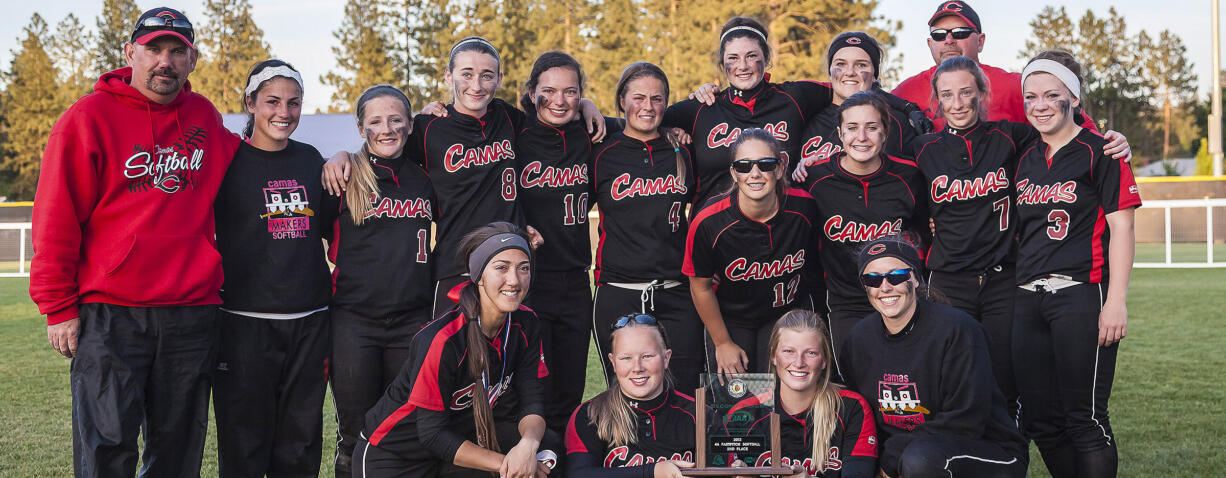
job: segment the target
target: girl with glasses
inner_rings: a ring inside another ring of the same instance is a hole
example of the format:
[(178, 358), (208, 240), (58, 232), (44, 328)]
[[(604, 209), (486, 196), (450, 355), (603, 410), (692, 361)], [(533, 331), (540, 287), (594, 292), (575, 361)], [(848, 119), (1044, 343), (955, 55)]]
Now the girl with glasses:
[(687, 236), (685, 261), (681, 271), (689, 276), (691, 296), (707, 331), (708, 370), (724, 373), (765, 372), (768, 367), (768, 342), (772, 325), (780, 315), (795, 308), (813, 309), (808, 286), (815, 280), (816, 244), (812, 235), (816, 206), (808, 192), (789, 188), (786, 176), (787, 165), (782, 157), (781, 145), (767, 130), (752, 128), (743, 131), (729, 149), (731, 163), (729, 173), (733, 180), (733, 191), (716, 196), (695, 215)]
[(607, 357), (617, 377), (607, 390), (579, 406), (571, 416), (566, 435), (568, 476), (602, 478), (681, 478), (681, 469), (692, 467), (695, 435), (695, 405), (693, 397), (675, 390), (669, 367), (673, 355), (668, 346), (668, 335), (650, 314), (631, 314), (619, 318), (612, 323), (610, 332), (612, 347)]
[(354, 477), (420, 477), (440, 476), (485, 477), (494, 472), (507, 477), (539, 477), (549, 474), (545, 464), (537, 460), (538, 451), (556, 449), (547, 434), (543, 413), (544, 380), (547, 375), (535, 314), (521, 305), (531, 283), (533, 254), (526, 234), (510, 223), (492, 223), (467, 234), (459, 247), (472, 280), (459, 287), (458, 305), (427, 325), (411, 340), (410, 359), (376, 405), (369, 410), (353, 459)]
[(839, 361), (847, 387), (865, 397), (873, 405), (880, 450), (879, 471), (889, 477), (961, 476), (966, 477), (1025, 477), (1028, 463), (1028, 448), (1005, 408), (1004, 397), (993, 379), (987, 336), (982, 326), (964, 312), (939, 302), (944, 298), (923, 282), (923, 263), (917, 249), (901, 237), (886, 237), (866, 243), (856, 259), (861, 284), (875, 312), (854, 327), (840, 351)]

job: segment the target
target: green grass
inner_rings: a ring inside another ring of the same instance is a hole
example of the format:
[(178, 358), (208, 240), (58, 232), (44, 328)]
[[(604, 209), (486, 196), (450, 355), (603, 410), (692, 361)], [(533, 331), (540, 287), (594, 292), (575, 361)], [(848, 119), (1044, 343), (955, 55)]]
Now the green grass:
[[(1196, 270), (1145, 269), (1135, 271), (1129, 298), (1130, 315), (1129, 334), (1121, 349), (1111, 407), (1112, 424), (1121, 448), (1121, 476), (1215, 476), (1226, 468), (1226, 455), (1212, 450), (1221, 450), (1220, 439), (1226, 435), (1226, 402), (1217, 379), (1226, 368), (1226, 334), (1221, 333), (1222, 310), (1226, 309), (1226, 269)], [(27, 296), (27, 279), (0, 279), (0, 477), (71, 476), (70, 397), (68, 383), (68, 360), (57, 355), (46, 343), (44, 323)], [(331, 476), (331, 449), (336, 429), (330, 397), (325, 403), (324, 435), (325, 451), (320, 476)], [(603, 389), (600, 368), (591, 350), (585, 398)], [(215, 431), (210, 429), (202, 476), (216, 476)], [(1048, 476), (1036, 451), (1032, 455), (1031, 477)]]
[[(1196, 243), (1172, 243), (1172, 261), (1177, 263), (1181, 262), (1202, 263), (1206, 262), (1207, 254), (1206, 245), (1203, 241)], [(1161, 243), (1136, 243), (1135, 262), (1165, 263), (1165, 244)], [(1226, 244), (1216, 243), (1213, 248), (1214, 262), (1221, 262), (1226, 263)]]

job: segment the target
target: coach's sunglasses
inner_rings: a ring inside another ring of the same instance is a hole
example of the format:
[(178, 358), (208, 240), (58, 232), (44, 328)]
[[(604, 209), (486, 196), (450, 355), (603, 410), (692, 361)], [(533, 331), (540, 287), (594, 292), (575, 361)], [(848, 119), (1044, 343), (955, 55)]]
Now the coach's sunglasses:
[(175, 18), (170, 18), (163, 16), (152, 16), (136, 25), (134, 32), (145, 31), (144, 32), (170, 30), (191, 37), (194, 32), (192, 24), (187, 19)]
[(653, 316), (646, 314), (630, 314), (618, 318), (615, 322), (611, 323), (609, 328), (610, 332), (627, 326), (631, 321), (643, 325), (657, 326), (657, 321)]
[(946, 40), (947, 35), (952, 34), (955, 40), (962, 40), (970, 37), (971, 34), (976, 32), (974, 29), (965, 27), (959, 27), (951, 29), (935, 29), (930, 31), (930, 36), (934, 41), (941, 42)]
[(779, 163), (779, 158), (762, 158), (753, 160), (747, 159), (740, 159), (732, 161), (732, 167), (736, 172), (744, 174), (750, 173), (756, 164), (761, 172), (769, 172), (775, 170)]
[(883, 281), (887, 281), (892, 285), (896, 286), (906, 282), (911, 276), (912, 268), (903, 268), (897, 269), (887, 273), (867, 273), (860, 275), (860, 283), (866, 287), (877, 288), (881, 286)]

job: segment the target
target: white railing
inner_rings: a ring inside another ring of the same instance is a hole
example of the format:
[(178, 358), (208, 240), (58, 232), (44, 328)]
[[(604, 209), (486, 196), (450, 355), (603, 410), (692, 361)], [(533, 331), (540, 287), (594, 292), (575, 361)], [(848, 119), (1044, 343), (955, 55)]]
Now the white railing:
[[(1155, 209), (1160, 208), (1164, 210), (1164, 232), (1165, 262), (1138, 262), (1133, 265), (1137, 268), (1215, 268), (1226, 267), (1226, 262), (1214, 262), (1214, 242), (1213, 207), (1226, 207), (1226, 198), (1207, 198), (1205, 199), (1150, 200), (1143, 202), (1142, 209)], [(1171, 208), (1204, 208), (1206, 225), (1206, 262), (1172, 262), (1172, 225)]]
[(0, 223), (0, 230), (19, 230), (19, 235), (18, 246), (19, 250), (18, 257), (18, 272), (0, 272), (0, 277), (29, 277), (29, 271), (26, 266), (28, 258), (33, 254), (26, 251), (26, 239), (32, 226), (30, 222), (24, 223)]

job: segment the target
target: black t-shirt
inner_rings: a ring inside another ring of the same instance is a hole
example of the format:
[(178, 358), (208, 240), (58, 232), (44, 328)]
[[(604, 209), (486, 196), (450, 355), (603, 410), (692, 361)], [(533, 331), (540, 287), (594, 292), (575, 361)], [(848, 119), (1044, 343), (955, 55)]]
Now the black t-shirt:
[(330, 293), (328, 268), (321, 245), (322, 232), (335, 218), (335, 211), (324, 206), (324, 195), (319, 179), (323, 163), (320, 153), (310, 145), (291, 140), (287, 147), (279, 151), (264, 151), (245, 142), (240, 143), (218, 192), (214, 206), (217, 242), (225, 275), (221, 296), (225, 308), (237, 311), (269, 313), (297, 313), (315, 310), (327, 306)]
[(1049, 145), (1041, 141), (1022, 155), (1015, 178), (1019, 222), (1018, 282), (1023, 283), (1052, 274), (1063, 275), (1080, 282), (1103, 283), (1109, 279), (1109, 259), (1110, 230), (1106, 223), (1106, 215), (1121, 210), (1142, 205), (1138, 190), (1129, 164), (1103, 154), (1105, 139), (1084, 128), (1073, 140), (1058, 149), (1048, 161)]
[(771, 83), (765, 79), (752, 90), (740, 90), (729, 87), (719, 93), (714, 105), (708, 106), (694, 100), (685, 100), (668, 107), (663, 124), (669, 127), (681, 128), (692, 136), (698, 183), (694, 204), (705, 205), (711, 197), (728, 191), (732, 185), (728, 170), (731, 159), (728, 148), (738, 137), (742, 130), (752, 128), (765, 128), (781, 143), (783, 158), (792, 165), (799, 156), (803, 130), (807, 121), (822, 109), (830, 105), (833, 95), (829, 85), (807, 81)]
[(926, 263), (928, 269), (945, 272), (981, 272), (1002, 263), (1014, 263), (1015, 241), (1012, 177), (1021, 153), (1039, 137), (1037, 131), (1027, 124), (1000, 121), (978, 123), (963, 131), (950, 128), (920, 137), (914, 144), (916, 162), (924, 175), (930, 211), (936, 230)]
[(546, 241), (536, 252), (535, 269), (545, 271), (562, 271), (587, 268), (591, 263), (591, 250), (588, 213), (595, 201), (591, 199), (590, 167), (593, 147), (582, 121), (573, 121), (559, 128), (540, 122), (536, 117), (530, 117), (518, 137), (518, 153), (516, 161), (519, 172), (519, 202), (527, 223), (537, 229)]
[(891, 476), (898, 476), (900, 454), (911, 441), (936, 436), (955, 436), (991, 442), (1018, 456), (1026, 454), (1026, 443), (1006, 410), (1004, 398), (993, 376), (986, 332), (976, 320), (958, 309), (920, 299), (910, 324), (897, 334), (889, 334), (879, 313), (872, 313), (853, 328), (844, 343), (838, 361), (848, 388), (867, 398), (874, 407), (880, 450), (880, 467)]
[(721, 314), (726, 323), (754, 326), (776, 320), (785, 312), (803, 304), (807, 308), (809, 302), (803, 300), (808, 291), (817, 258), (813, 224), (816, 219), (816, 204), (807, 192), (797, 189), (788, 189), (776, 214), (764, 223), (747, 218), (738, 207), (738, 195), (735, 191), (717, 196), (694, 217), (687, 239), (683, 273), (692, 277), (712, 278), (717, 282), (716, 294)]
[[(844, 150), (838, 132), (838, 105), (832, 105), (821, 110), (806, 123), (802, 136), (800, 155), (803, 161), (818, 161), (835, 158)], [(885, 151), (888, 155), (905, 159), (911, 159), (913, 154), (908, 147), (917, 136), (917, 132), (910, 124), (905, 112), (892, 108), (888, 110), (889, 117), (889, 133), (885, 142)], [(806, 177), (803, 187), (805, 189), (812, 184), (813, 178)], [(797, 163), (793, 162), (789, 168), (794, 168)], [(879, 92), (885, 96), (889, 93)]]
[(534, 312), (523, 306), (507, 316), (504, 330), (481, 346), (487, 347), (486, 381), (472, 379), (465, 360), (470, 346), (467, 339), (467, 327), (474, 326), (457, 307), (431, 322), (411, 340), (409, 359), (379, 401), (366, 413), (363, 434), (371, 445), (403, 456), (424, 447), (440, 460), (450, 463), (463, 441), (477, 442), (472, 407), (475, 387), (487, 386), (495, 421), (515, 423), (528, 414), (542, 416), (544, 381), (548, 374), (539, 335), (539, 322)]
[(816, 199), (818, 214), (814, 226), (819, 228), (821, 262), (825, 270), (825, 283), (830, 295), (828, 302), (832, 310), (846, 306), (868, 307), (867, 299), (858, 279), (859, 273), (856, 269), (857, 254), (862, 246), (880, 237), (906, 233), (917, 234), (921, 240), (928, 238), (927, 203), (924, 199), (922, 175), (914, 162), (891, 157), (884, 160), (881, 167), (870, 175), (858, 176), (843, 169), (838, 158), (823, 161), (809, 167), (806, 173), (814, 180), (808, 192)]
[(596, 426), (590, 418), (591, 401), (584, 402), (576, 409), (568, 423), (565, 440), (569, 475), (588, 478), (652, 478), (656, 461), (673, 460), (694, 462), (695, 434), (695, 404), (693, 398), (671, 389), (667, 389), (654, 399), (642, 402), (638, 402), (628, 399), (635, 417), (636, 444), (613, 446), (598, 437)]
[[(796, 465), (801, 466), (811, 475), (826, 478), (871, 478), (876, 474), (877, 450), (876, 427), (872, 411), (865, 399), (855, 392), (844, 389), (838, 390), (840, 405), (835, 425), (830, 437), (829, 447), (823, 460), (814, 461), (812, 456), (813, 442), (813, 420), (811, 408), (792, 416), (784, 409), (775, 389), (774, 408), (780, 417), (781, 455), (780, 466), (789, 467)], [(757, 419), (751, 426), (749, 434), (770, 436), (769, 415)], [(766, 450), (756, 457), (741, 458), (749, 466), (771, 466), (771, 450)], [(741, 408), (760, 404), (762, 397), (752, 396), (735, 405), (728, 413), (733, 413)]]
[(452, 105), (447, 105), (448, 117), (421, 115), (414, 117), (414, 127), (407, 150), (413, 159), (427, 171), (438, 196), (437, 237), (435, 249), (435, 278), (439, 280), (468, 272), (458, 255), (459, 243), (466, 234), (491, 222), (502, 221), (523, 225), (522, 214), (516, 206), (517, 188), (517, 171), (515, 165), (517, 154), (516, 137), (524, 122), (524, 113), (496, 98), (490, 104), (484, 116), (477, 118), (456, 111)]
[(380, 158), (371, 155), (371, 164), (380, 192), (370, 198), (371, 206), (362, 225), (356, 226), (344, 197), (328, 196), (328, 201), (339, 213), (330, 232), (329, 256), (334, 265), (332, 305), (372, 318), (395, 316), (414, 311), (429, 312), (433, 299), (433, 284), (431, 270), (435, 255), (430, 252), (431, 221), (435, 216), (435, 197), (430, 178), (420, 166), (403, 158)]
[[(593, 159), (593, 182), (601, 216), (599, 245), (597, 249), (595, 279), (599, 284), (610, 282), (640, 283), (655, 280), (680, 280), (684, 278), (681, 272), (688, 226), (685, 208), (693, 195), (693, 166), (688, 148), (676, 149), (663, 137), (644, 142), (619, 132), (611, 135)], [(684, 180), (679, 182), (677, 176), (678, 153), (686, 171)]]

